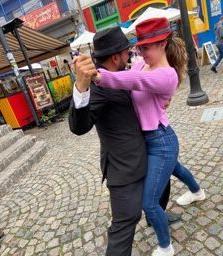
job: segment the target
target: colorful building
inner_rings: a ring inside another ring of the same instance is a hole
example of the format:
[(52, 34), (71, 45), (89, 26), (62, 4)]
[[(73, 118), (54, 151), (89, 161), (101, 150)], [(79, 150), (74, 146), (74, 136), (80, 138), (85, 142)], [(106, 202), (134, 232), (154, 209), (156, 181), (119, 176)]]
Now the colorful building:
[(195, 11), (197, 12), (197, 15), (194, 15), (190, 17), (190, 21), (192, 33), (197, 36), (197, 41), (200, 48), (204, 42), (210, 41), (215, 42), (215, 36), (214, 29), (215, 25), (219, 20), (220, 16), (222, 16), (223, 6), (223, 1), (219, 0), (205, 0), (207, 1), (199, 0), (190, 0), (188, 1), (187, 2), (188, 10)]
[[(93, 0), (89, 1), (81, 1), (82, 5), (83, 11), (89, 30), (93, 32), (100, 29), (105, 28), (118, 23), (122, 23), (127, 21), (133, 19), (145, 10), (149, 6), (160, 8), (167, 6), (171, 3), (171, 0), (112, 0), (98, 1)], [(87, 4), (84, 2), (88, 2)]]
[(40, 31), (48, 35), (61, 40), (71, 42), (75, 36), (80, 26), (79, 21), (78, 7), (77, 6), (76, 0), (0, 0), (0, 25), (2, 26), (9, 21), (15, 18), (19, 18), (23, 20), (25, 25), (32, 28)]
[[(162, 8), (167, 6), (171, 6), (178, 7), (177, 0), (82, 0), (81, 3), (86, 22), (90, 31), (94, 32), (101, 29), (111, 26), (119, 24), (124, 24), (128, 21), (133, 19), (140, 15), (147, 7), (151, 7)], [(215, 42), (214, 25), (219, 19), (222, 14), (223, 5), (223, 1), (219, 0), (186, 0), (187, 4), (188, 10), (198, 13), (190, 16), (190, 20), (191, 28), (192, 32), (196, 39), (199, 47), (205, 42), (210, 41)]]

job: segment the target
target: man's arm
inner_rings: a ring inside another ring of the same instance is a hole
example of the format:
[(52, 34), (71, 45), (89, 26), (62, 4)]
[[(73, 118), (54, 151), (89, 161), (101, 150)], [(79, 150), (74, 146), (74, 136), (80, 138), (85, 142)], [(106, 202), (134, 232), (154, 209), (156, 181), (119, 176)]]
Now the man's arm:
[(107, 99), (105, 94), (104, 93), (104, 89), (100, 88), (98, 88), (94, 85), (93, 84), (90, 93), (90, 100), (87, 106), (81, 107), (82, 108), (77, 108), (73, 99), (71, 101), (69, 113), (69, 125), (70, 129), (74, 134), (78, 135), (82, 135), (86, 133), (91, 130), (93, 126), (97, 121), (100, 117), (105, 109), (107, 103)]
[(103, 111), (106, 104), (106, 97), (104, 94), (102, 89), (98, 88), (94, 85), (92, 85), (92, 89), (90, 90), (91, 79), (93, 75), (97, 73), (94, 65), (90, 57), (86, 56), (80, 56), (74, 60), (74, 69), (76, 73), (76, 77), (77, 79), (75, 85), (74, 84), (73, 98), (71, 101), (69, 115), (69, 126), (71, 131), (77, 135), (81, 135), (86, 133), (91, 130), (93, 126), (97, 121)]

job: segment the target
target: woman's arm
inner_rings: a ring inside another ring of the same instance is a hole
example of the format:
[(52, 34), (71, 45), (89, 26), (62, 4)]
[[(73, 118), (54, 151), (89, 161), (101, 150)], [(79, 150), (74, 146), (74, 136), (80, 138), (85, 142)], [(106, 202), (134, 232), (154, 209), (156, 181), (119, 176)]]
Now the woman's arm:
[(127, 71), (111, 72), (103, 69), (99, 69), (99, 74), (96, 80), (96, 85), (103, 87), (107, 87), (115, 89), (124, 89), (129, 90), (146, 91), (150, 91), (151, 93), (164, 94), (172, 95), (175, 91), (177, 87), (178, 83), (178, 78), (176, 73), (174, 69), (166, 67), (168, 68), (158, 68), (154, 70), (150, 71), (143, 71), (131, 70)]

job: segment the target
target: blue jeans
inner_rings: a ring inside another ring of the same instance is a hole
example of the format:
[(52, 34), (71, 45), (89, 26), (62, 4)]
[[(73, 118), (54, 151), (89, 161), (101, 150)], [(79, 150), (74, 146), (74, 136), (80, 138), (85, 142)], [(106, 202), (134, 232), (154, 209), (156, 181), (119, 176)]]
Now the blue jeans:
[(219, 64), (223, 58), (223, 44), (218, 44), (217, 47), (219, 51), (219, 55), (216, 61), (213, 65), (213, 67), (215, 67), (216, 68)]
[(162, 194), (169, 180), (171, 175), (173, 174), (186, 184), (192, 192), (196, 192), (200, 189), (189, 170), (182, 166), (177, 160), (178, 159), (179, 147), (177, 136), (170, 126), (166, 127), (160, 125), (158, 129), (154, 131), (146, 132), (145, 137), (147, 148), (148, 162), (148, 166), (147, 175), (145, 179), (144, 187), (143, 202), (143, 208), (147, 219), (152, 225), (156, 233), (159, 243), (160, 247), (166, 248), (170, 243), (170, 237), (168, 225), (168, 221), (167, 216), (165, 212), (160, 206), (159, 201)]

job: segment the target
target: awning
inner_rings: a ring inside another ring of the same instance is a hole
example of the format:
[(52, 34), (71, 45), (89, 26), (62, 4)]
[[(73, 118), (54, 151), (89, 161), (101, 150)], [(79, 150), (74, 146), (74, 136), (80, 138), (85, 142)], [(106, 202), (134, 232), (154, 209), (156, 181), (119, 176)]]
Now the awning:
[[(18, 28), (19, 33), (22, 40), (26, 48), (28, 57), (29, 57), (31, 63), (38, 62), (45, 59), (58, 55), (64, 52), (68, 46), (67, 44), (54, 38), (47, 36), (40, 32), (34, 30), (25, 26), (21, 26), (23, 27)], [(19, 67), (26, 65), (24, 58), (17, 40), (11, 32), (5, 34), (7, 41), (11, 51), (12, 52)], [(6, 72), (11, 69), (8, 61), (6, 58), (5, 53), (0, 42), (0, 72)]]
[(72, 50), (76, 50), (82, 47), (85, 47), (91, 45), (93, 42), (93, 38), (95, 34), (95, 33), (90, 32), (88, 31), (84, 31), (81, 35), (70, 44), (70, 46)]

